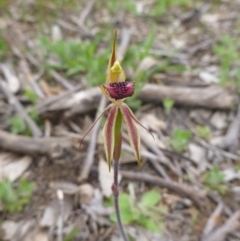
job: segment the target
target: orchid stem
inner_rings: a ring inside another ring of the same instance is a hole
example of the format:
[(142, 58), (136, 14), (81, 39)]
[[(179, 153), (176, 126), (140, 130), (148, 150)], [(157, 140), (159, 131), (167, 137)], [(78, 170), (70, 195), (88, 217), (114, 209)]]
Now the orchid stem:
[(116, 214), (118, 226), (120, 233), (124, 241), (129, 241), (126, 235), (122, 222), (120, 214), (119, 205), (119, 195), (118, 182), (118, 178), (119, 162), (115, 160), (113, 161), (114, 169), (114, 181), (112, 186), (112, 190), (114, 198), (114, 203)]

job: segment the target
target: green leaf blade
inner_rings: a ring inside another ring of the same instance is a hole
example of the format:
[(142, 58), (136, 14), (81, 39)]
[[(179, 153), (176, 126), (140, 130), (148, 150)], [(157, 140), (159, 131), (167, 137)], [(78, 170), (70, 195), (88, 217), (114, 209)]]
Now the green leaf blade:
[(147, 192), (142, 196), (142, 197), (139, 203), (140, 206), (145, 207), (151, 207), (155, 206), (159, 203), (161, 198), (160, 193), (155, 190), (151, 190)]

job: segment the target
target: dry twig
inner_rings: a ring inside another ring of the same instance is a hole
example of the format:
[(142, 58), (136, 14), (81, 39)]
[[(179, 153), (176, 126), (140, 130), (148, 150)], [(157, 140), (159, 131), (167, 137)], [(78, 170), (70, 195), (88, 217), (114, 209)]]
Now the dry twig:
[(23, 136), (17, 136), (9, 133), (2, 130), (0, 130), (0, 149), (2, 149), (6, 151), (9, 151), (26, 155), (34, 155), (32, 156), (46, 155), (50, 157), (51, 158), (58, 158), (62, 156), (71, 150), (72, 145), (69, 139), (67, 138), (52, 137), (44, 138), (34, 138)]
[(218, 86), (212, 86), (204, 88), (196, 88), (165, 86), (158, 85), (152, 84), (147, 84), (142, 90), (139, 95), (139, 97), (142, 101), (154, 103), (161, 103), (164, 99), (169, 98), (173, 99), (176, 104), (197, 107), (203, 107), (213, 109), (230, 109), (236, 106), (237, 101), (237, 97), (233, 94), (226, 90)]
[(226, 222), (226, 223), (211, 233), (206, 237), (204, 237), (200, 240), (205, 241), (221, 241), (225, 240), (227, 234), (235, 230), (239, 225), (240, 211), (236, 211)]
[(33, 120), (27, 113), (22, 105), (10, 90), (8, 87), (8, 85), (2, 80), (0, 80), (0, 87), (8, 100), (9, 104), (13, 105), (15, 109), (18, 113), (22, 117), (29, 127), (33, 136), (36, 137), (38, 137), (42, 135), (42, 131), (41, 130), (38, 126)]

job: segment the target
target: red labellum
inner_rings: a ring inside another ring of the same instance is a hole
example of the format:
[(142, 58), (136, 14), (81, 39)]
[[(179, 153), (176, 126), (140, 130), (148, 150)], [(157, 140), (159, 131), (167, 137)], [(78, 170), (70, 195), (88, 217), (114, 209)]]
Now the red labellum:
[(133, 95), (134, 91), (134, 83), (122, 82), (117, 82), (115, 83), (111, 83), (108, 85), (104, 85), (104, 87), (108, 92), (111, 98), (118, 99), (122, 99)]

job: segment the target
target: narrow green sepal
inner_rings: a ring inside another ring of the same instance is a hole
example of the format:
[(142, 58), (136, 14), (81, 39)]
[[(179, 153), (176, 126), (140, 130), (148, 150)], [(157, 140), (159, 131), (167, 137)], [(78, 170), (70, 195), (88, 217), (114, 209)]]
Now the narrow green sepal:
[(107, 161), (109, 168), (109, 170), (110, 172), (113, 155), (115, 143), (115, 129), (116, 121), (118, 114), (118, 107), (112, 106), (104, 126), (103, 129), (103, 135), (104, 145), (106, 156)]

